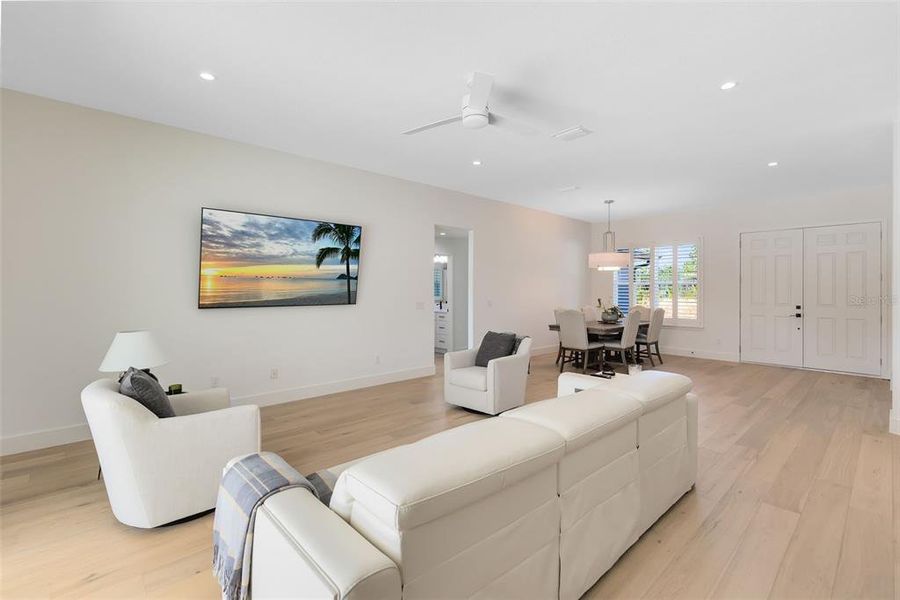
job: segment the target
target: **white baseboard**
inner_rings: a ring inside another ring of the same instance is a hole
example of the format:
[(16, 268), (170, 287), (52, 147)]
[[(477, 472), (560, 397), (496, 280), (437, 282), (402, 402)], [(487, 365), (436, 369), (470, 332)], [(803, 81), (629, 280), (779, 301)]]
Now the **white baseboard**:
[(551, 345), (536, 347), (532, 347), (531, 352), (532, 355), (538, 355), (553, 354), (555, 355), (558, 351), (558, 344), (556, 345)]
[(81, 441), (87, 440), (91, 438), (88, 424), (73, 425), (4, 437), (0, 441), (0, 455), (8, 455)]
[(435, 374), (435, 367), (432, 365), (397, 371), (300, 387), (273, 391), (231, 398), (234, 404), (255, 404), (261, 406), (267, 406), (363, 388), (406, 380), (430, 376)]
[(900, 435), (900, 415), (895, 413), (894, 409), (890, 410), (889, 428), (889, 432), (896, 435)]
[(739, 362), (739, 354), (730, 352), (716, 352), (702, 351), (685, 348), (675, 348), (666, 345), (661, 348), (663, 356), (669, 354), (678, 356), (691, 357), (730, 362)]

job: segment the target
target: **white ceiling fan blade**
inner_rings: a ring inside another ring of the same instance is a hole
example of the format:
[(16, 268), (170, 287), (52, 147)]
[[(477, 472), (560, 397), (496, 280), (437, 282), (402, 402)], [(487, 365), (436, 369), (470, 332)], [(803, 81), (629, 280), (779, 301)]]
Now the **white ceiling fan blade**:
[(493, 78), (489, 75), (478, 72), (474, 72), (470, 84), (470, 89), (468, 105), (470, 109), (477, 110), (484, 109), (487, 105), (488, 99), (493, 83)]
[(412, 129), (403, 132), (402, 135), (410, 135), (422, 132), (427, 130), (463, 120), (461, 114), (453, 117), (447, 118), (434, 122)]
[(511, 131), (521, 135), (535, 136), (536, 135), (543, 135), (542, 131), (530, 125), (514, 119), (500, 115), (492, 111), (489, 113), (490, 123), (503, 129)]

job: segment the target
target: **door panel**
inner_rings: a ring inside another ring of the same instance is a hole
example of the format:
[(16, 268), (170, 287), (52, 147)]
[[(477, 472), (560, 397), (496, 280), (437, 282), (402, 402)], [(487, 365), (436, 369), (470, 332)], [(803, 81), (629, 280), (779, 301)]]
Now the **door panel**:
[(789, 230), (741, 234), (741, 360), (795, 366), (803, 366), (803, 342), (802, 319), (796, 317), (798, 304), (802, 306), (803, 230)]
[(877, 223), (806, 229), (804, 249), (804, 294), (806, 301), (803, 312), (805, 321), (804, 366), (812, 368), (877, 375), (881, 369), (881, 225)]

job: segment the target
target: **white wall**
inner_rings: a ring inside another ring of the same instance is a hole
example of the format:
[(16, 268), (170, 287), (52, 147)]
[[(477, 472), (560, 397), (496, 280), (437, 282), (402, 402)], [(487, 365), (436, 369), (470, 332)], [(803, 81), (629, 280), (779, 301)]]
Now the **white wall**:
[[(702, 261), (704, 326), (700, 329), (665, 327), (661, 336), (661, 345), (664, 352), (735, 361), (739, 359), (740, 261), (739, 237), (742, 232), (871, 221), (882, 222), (884, 290), (890, 290), (891, 198), (890, 185), (805, 198), (787, 198), (776, 200), (763, 200), (753, 204), (740, 203), (701, 211), (678, 213), (648, 218), (613, 222), (618, 247), (627, 247), (656, 242), (660, 243), (702, 238)], [(591, 298), (599, 296), (606, 301), (612, 294), (612, 278), (609, 274), (592, 272)], [(883, 352), (885, 377), (889, 373), (890, 311), (886, 306), (884, 313)], [(600, 249), (605, 223), (592, 225), (592, 248)]]
[[(893, 191), (892, 206), (893, 224), (891, 237), (892, 241), (892, 285), (891, 304), (892, 310), (892, 348), (895, 349), (892, 354), (892, 405), (889, 428), (891, 433), (900, 434), (900, 384), (897, 380), (900, 375), (900, 118), (894, 122), (893, 135)], [(900, 76), (897, 83), (900, 85)]]
[(453, 329), (453, 350), (460, 350), (468, 348), (468, 274), (469, 254), (468, 249), (469, 241), (465, 238), (435, 237), (435, 253), (449, 256), (452, 280), (449, 310)]
[[(27, 95), (6, 91), (2, 93), (2, 417), (3, 452), (18, 451), (87, 437), (78, 392), (98, 375), (96, 368), (117, 329), (154, 329), (170, 356), (170, 364), (157, 370), (164, 383), (181, 382), (187, 390), (207, 387), (214, 376), (242, 402), (276, 402), (433, 373), (432, 261), (435, 223), (475, 230), (474, 328), (477, 339), (488, 329), (509, 329), (533, 335), (537, 347), (555, 348), (557, 339), (546, 330), (553, 306), (582, 304), (588, 294), (586, 261), (591, 226), (584, 222)], [(258, 308), (197, 310), (200, 206), (357, 223), (364, 227), (358, 301), (356, 306)], [(268, 378), (273, 366), (280, 370), (279, 380)]]

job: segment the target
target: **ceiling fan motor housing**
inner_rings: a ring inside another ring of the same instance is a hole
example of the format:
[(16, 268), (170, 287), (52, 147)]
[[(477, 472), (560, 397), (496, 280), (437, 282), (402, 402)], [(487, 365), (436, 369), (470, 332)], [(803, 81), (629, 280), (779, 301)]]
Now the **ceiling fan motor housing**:
[(469, 107), (469, 95), (465, 95), (462, 100), (462, 123), (465, 128), (476, 129), (484, 127), (489, 124), (489, 116), (487, 106), (479, 107)]

